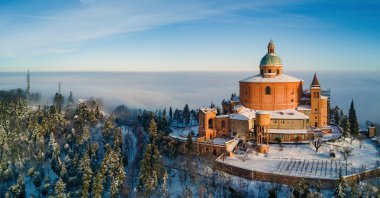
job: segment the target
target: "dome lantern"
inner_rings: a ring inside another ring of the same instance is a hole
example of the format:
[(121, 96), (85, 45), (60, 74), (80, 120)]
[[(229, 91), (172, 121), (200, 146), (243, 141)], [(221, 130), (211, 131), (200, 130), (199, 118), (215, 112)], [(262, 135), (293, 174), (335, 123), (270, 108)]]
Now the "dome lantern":
[(268, 55), (270, 53), (274, 53), (275, 46), (272, 40), (269, 41), (271, 42), (269, 42), (267, 47), (268, 49)]

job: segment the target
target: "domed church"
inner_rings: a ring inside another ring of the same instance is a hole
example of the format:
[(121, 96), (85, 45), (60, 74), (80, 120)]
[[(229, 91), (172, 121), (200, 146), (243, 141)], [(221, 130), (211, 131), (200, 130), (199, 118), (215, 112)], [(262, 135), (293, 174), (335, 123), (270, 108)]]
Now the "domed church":
[(255, 143), (259, 152), (264, 153), (268, 152), (270, 142), (275, 143), (280, 141), (284, 143), (307, 143), (317, 133), (326, 133), (331, 132), (327, 119), (327, 97), (321, 94), (321, 86), (315, 73), (309, 89), (304, 90), (303, 85), (304, 81), (295, 77), (287, 75), (283, 73), (283, 64), (280, 57), (275, 52), (275, 45), (271, 39), (267, 47), (267, 52), (261, 60), (259, 65), (260, 73), (239, 81), (239, 96), (227, 101), (223, 101), (222, 115), (217, 115), (216, 109), (206, 108), (201, 108), (199, 112), (199, 119), (198, 138), (207, 139), (232, 137)]

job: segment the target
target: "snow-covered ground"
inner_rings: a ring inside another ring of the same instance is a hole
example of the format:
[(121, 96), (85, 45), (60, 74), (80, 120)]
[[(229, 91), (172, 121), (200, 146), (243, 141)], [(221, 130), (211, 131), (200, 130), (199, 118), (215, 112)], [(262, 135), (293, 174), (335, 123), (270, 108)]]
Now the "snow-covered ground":
[[(275, 187), (278, 191), (277, 197), (289, 197), (291, 194), (290, 186), (266, 182), (248, 180), (243, 178), (227, 174), (221, 171), (212, 170), (212, 160), (208, 161), (203, 159), (193, 159), (196, 172), (198, 175), (195, 181), (190, 180), (188, 175), (186, 178), (183, 171), (176, 169), (168, 168), (169, 177), (168, 188), (171, 197), (182, 197), (183, 192), (186, 187), (190, 188), (193, 194), (193, 197), (201, 197), (200, 192), (204, 190), (202, 194), (206, 197), (211, 194), (214, 197), (227, 197), (228, 187), (230, 187), (245, 197), (268, 197), (268, 190)], [(185, 160), (184, 156), (180, 156), (175, 159), (165, 159), (167, 165), (171, 167), (178, 167), (179, 169), (183, 168), (183, 163)], [(325, 197), (332, 197), (332, 191), (328, 190), (323, 190), (322, 192)]]
[(194, 126), (192, 127), (180, 128), (176, 127), (172, 127), (172, 133), (168, 134), (172, 137), (186, 142), (188, 134), (192, 131), (193, 133), (194, 131), (193, 140), (194, 141), (198, 140), (197, 139), (198, 133), (198, 126)]
[[(123, 149), (127, 147), (128, 149), (129, 147), (128, 160), (128, 164), (131, 164), (134, 159), (136, 154), (136, 149), (135, 151), (136, 145), (137, 140), (135, 134), (134, 135), (130, 127), (131, 126), (121, 126), (122, 132), (122, 139), (123, 137), (122, 145)], [(130, 145), (126, 145), (126, 143), (125, 138), (129, 138), (129, 141), (128, 141)]]
[[(268, 154), (260, 154), (255, 151), (251, 150), (248, 155), (248, 159), (242, 162), (242, 158), (238, 155), (231, 157), (225, 157), (224, 162), (221, 158), (216, 161), (230, 165), (250, 170), (287, 175), (302, 176), (316, 178), (337, 178), (339, 170), (342, 167), (343, 174), (348, 175), (363, 171), (364, 170), (369, 170), (380, 166), (380, 150), (378, 145), (372, 141), (368, 139), (363, 140), (361, 148), (359, 140), (354, 140), (351, 144), (350, 139), (340, 139), (334, 142), (323, 143), (317, 154), (314, 147), (312, 144), (301, 144), (297, 145), (293, 144), (284, 144), (282, 150), (279, 144), (271, 144)], [(347, 174), (346, 173), (346, 163), (341, 153), (344, 147), (352, 148), (351, 156), (348, 159)], [(330, 151), (334, 151), (336, 157), (333, 159), (330, 158)]]

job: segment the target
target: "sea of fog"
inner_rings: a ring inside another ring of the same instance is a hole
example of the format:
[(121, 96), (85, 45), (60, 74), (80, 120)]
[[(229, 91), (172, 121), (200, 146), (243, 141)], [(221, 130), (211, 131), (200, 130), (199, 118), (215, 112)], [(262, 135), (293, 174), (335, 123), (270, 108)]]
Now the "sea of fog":
[[(209, 106), (211, 102), (218, 104), (224, 99), (230, 97), (231, 93), (238, 93), (238, 81), (255, 74), (255, 72), (250, 72), (31, 72), (31, 92), (41, 92), (43, 104), (49, 103), (58, 89), (59, 82), (61, 82), (61, 89), (63, 94), (67, 97), (72, 90), (75, 99), (84, 98), (92, 97), (101, 97), (110, 110), (120, 104), (124, 104), (131, 107), (142, 108), (152, 110), (172, 106), (175, 108), (182, 108), (184, 104), (188, 104), (193, 108), (197, 108), (203, 106)], [(380, 72), (318, 72), (318, 77), (323, 89), (331, 89), (331, 106), (337, 105), (347, 112), (352, 99), (354, 100), (359, 121), (363, 123), (366, 120), (380, 122), (380, 77)], [(22, 88), (26, 88), (26, 73), (0, 73), (0, 89)], [(288, 74), (299, 78), (304, 79), (304, 89), (308, 88), (313, 76), (312, 72), (287, 72)]]

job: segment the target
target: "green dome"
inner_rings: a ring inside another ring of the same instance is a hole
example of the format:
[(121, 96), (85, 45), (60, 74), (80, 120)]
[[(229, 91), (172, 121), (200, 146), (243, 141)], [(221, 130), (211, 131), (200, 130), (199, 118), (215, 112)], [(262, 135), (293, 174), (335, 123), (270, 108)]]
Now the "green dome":
[(279, 56), (277, 54), (273, 53), (269, 53), (267, 54), (262, 58), (260, 62), (260, 66), (271, 65), (283, 65), (281, 60)]

